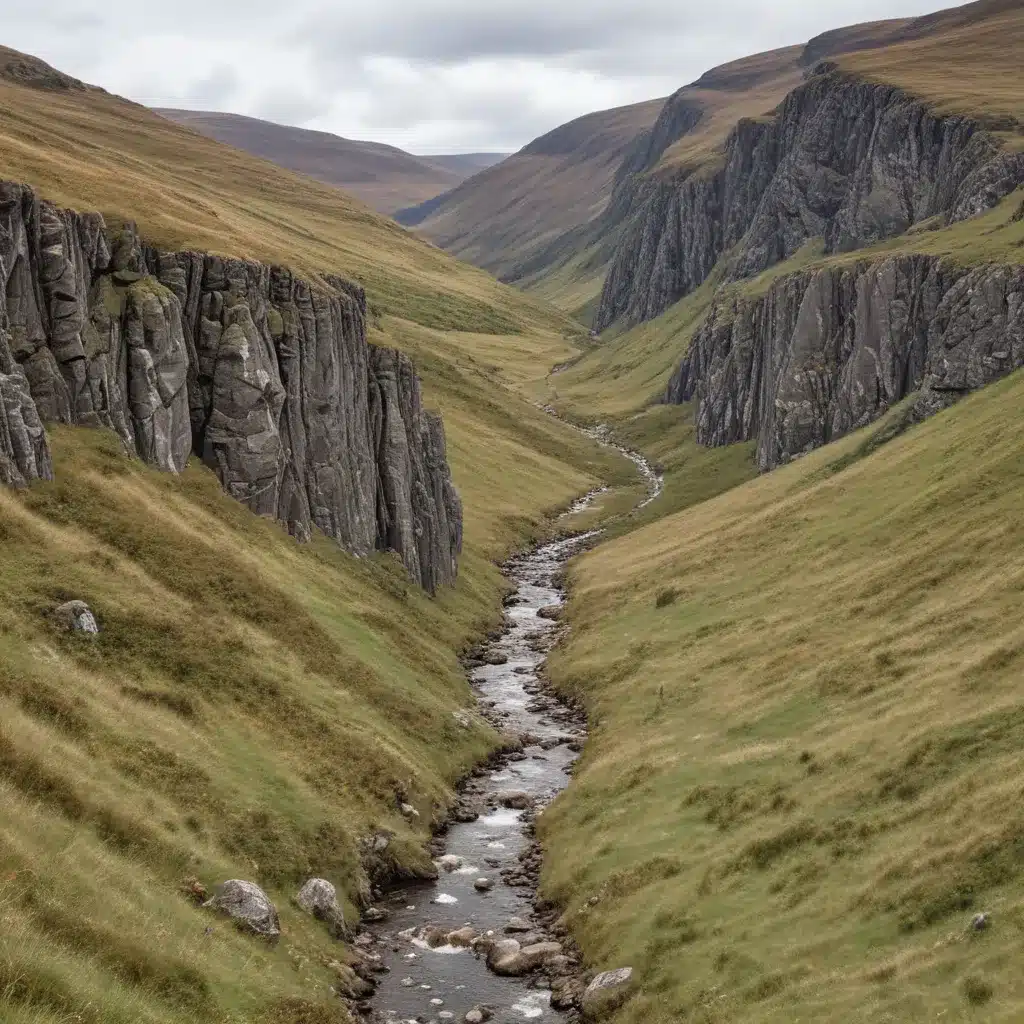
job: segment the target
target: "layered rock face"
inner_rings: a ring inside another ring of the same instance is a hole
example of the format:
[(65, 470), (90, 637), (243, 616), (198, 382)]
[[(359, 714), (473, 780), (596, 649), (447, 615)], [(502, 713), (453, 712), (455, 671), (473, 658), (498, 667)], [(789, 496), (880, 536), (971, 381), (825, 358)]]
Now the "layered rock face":
[[(678, 172), (669, 180), (642, 178), (612, 202), (629, 215), (605, 283), (595, 325), (599, 331), (619, 319), (635, 322), (653, 318), (700, 285), (726, 254), (725, 275), (733, 280), (754, 275), (794, 254), (808, 239), (823, 238), (827, 252), (849, 251), (901, 233), (914, 224), (937, 216), (947, 223), (965, 219), (992, 207), (1024, 181), (1024, 154), (1005, 151), (995, 137), (969, 116), (939, 117), (898, 88), (860, 81), (823, 62), (784, 101), (771, 118), (742, 120), (728, 137), (720, 162)], [(692, 118), (690, 111), (667, 109), (651, 140), (672, 137)]]
[(100, 216), (63, 211), (39, 200), (27, 186), (0, 182), (0, 277), (6, 302), (0, 303), (0, 481), (16, 485), (53, 476), (43, 421), (110, 427), (142, 460), (169, 471), (180, 471), (193, 453), (216, 471), (226, 491), (257, 513), (279, 519), (297, 538), (308, 539), (315, 525), (358, 556), (386, 547), (399, 553), (413, 577), (429, 591), (454, 580), (462, 536), (461, 504), (451, 481), (440, 417), (422, 410), (419, 384), (410, 361), (401, 353), (368, 345), (365, 338), (365, 298), (360, 287), (334, 277), (317, 289), (284, 268), (191, 252), (163, 252), (143, 246), (131, 226), (112, 233)]
[(912, 412), (920, 418), (1024, 365), (1024, 267), (995, 265), (968, 269), (928, 256), (903, 256), (798, 274), (779, 280), (761, 297), (716, 304), (668, 385), (668, 402), (696, 401), (697, 442), (707, 446), (756, 439), (759, 465), (764, 471), (868, 423), (913, 392), (919, 392)]

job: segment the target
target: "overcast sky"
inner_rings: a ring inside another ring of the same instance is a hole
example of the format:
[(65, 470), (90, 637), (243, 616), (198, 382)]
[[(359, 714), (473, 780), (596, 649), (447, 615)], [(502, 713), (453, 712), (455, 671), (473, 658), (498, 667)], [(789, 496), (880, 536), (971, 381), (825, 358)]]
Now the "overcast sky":
[(148, 105), (229, 111), (391, 144), (419, 153), (515, 150), (538, 135), (582, 113), (666, 95), (713, 66), (750, 53), (799, 42), (829, 28), (872, 19), (920, 14), (952, 5), (930, 0), (595, 0), (187, 0), (134, 0), (129, 4), (98, 4), (93, 0), (0, 0), (0, 43), (34, 54), (68, 73)]

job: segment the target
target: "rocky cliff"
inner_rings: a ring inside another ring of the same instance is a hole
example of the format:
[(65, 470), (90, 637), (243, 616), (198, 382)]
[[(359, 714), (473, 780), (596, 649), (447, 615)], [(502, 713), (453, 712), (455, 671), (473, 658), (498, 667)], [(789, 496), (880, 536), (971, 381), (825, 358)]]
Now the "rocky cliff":
[[(731, 132), (718, 159), (678, 170), (665, 179), (650, 175), (634, 187), (626, 224), (604, 285), (596, 326), (600, 330), (621, 319), (631, 323), (653, 318), (701, 284), (723, 257), (726, 278), (737, 279), (754, 275), (794, 254), (808, 239), (823, 238), (827, 252), (849, 251), (901, 233), (913, 225), (934, 217), (950, 224), (989, 209), (1024, 181), (1024, 154), (1005, 151), (999, 139), (974, 119), (964, 116), (939, 116), (899, 88), (859, 80), (822, 61), (769, 117), (741, 120)], [(665, 124), (667, 139), (678, 133), (679, 126)], [(685, 127), (689, 111), (678, 111)]]
[(993, 265), (967, 269), (938, 258), (908, 255), (791, 275), (776, 282), (762, 297), (717, 301), (668, 386), (668, 402), (696, 401), (697, 441), (706, 446), (746, 440), (757, 440), (759, 466), (766, 470), (866, 424), (915, 391), (914, 415), (921, 418), (1024, 364), (1024, 267)]
[(278, 519), (298, 538), (307, 539), (315, 525), (358, 556), (386, 547), (398, 552), (411, 575), (429, 591), (454, 580), (462, 533), (461, 504), (451, 481), (441, 418), (422, 409), (419, 384), (409, 359), (397, 351), (370, 346), (365, 339), (365, 297), (360, 287), (334, 277), (315, 287), (281, 267), (193, 252), (162, 252), (143, 245), (131, 225), (112, 231), (100, 215), (61, 210), (37, 198), (27, 186), (4, 182), (0, 186), (0, 361), (0, 481), (16, 485), (53, 476), (44, 421), (103, 426), (116, 430), (129, 450), (161, 469), (179, 472), (193, 454), (216, 471), (226, 491), (257, 513)]

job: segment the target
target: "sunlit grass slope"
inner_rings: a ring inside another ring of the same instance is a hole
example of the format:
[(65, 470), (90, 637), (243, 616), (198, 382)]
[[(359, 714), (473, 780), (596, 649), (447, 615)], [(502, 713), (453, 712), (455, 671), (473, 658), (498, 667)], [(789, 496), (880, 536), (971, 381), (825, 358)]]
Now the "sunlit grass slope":
[[(1018, 1021), (1024, 1016), (1024, 820), (1021, 810), (1024, 757), (1021, 606), (1024, 581), (1022, 374), (1016, 374), (876, 449), (873, 440), (885, 421), (719, 497), (602, 546), (572, 566), (571, 639), (550, 661), (554, 681), (585, 698), (594, 730), (572, 788), (543, 817), (547, 894), (565, 902), (588, 958), (601, 967), (634, 966), (638, 983), (620, 1021)], [(972, 914), (990, 913), (990, 929), (971, 931)]]
[[(456, 654), (498, 620), (504, 583), (495, 562), (547, 530), (550, 514), (602, 480), (625, 483), (633, 467), (514, 393), (542, 368), (575, 355), (565, 317), (445, 255), (337, 192), (192, 134), (101, 91), (83, 89), (29, 59), (0, 50), (0, 177), (30, 181), (45, 198), (117, 219), (136, 218), (146, 241), (280, 261), (309, 274), (345, 273), (367, 284), (373, 309), (370, 338), (414, 353), (428, 405), (444, 414), (450, 464), (465, 510), (465, 543), (457, 586), (430, 600), (388, 554), (357, 561), (323, 538), (302, 546), (222, 494), (213, 475), (196, 463), (180, 478), (154, 472), (124, 457), (111, 434), (54, 428), (55, 482), (0, 495), (0, 1019), (20, 1024), (327, 1024), (345, 1017), (328, 985), (346, 988), (345, 949), (288, 902), (304, 878), (317, 873), (337, 884), (351, 916), (364, 837), (381, 828), (394, 834), (387, 851), (401, 870), (422, 870), (431, 817), (450, 799), (453, 780), (498, 740), (483, 724), (461, 729), (451, 712), (472, 703)], [(178, 889), (192, 875), (211, 885), (233, 876), (264, 884), (282, 913), (283, 939), (271, 950), (200, 911)], [(60, 634), (48, 617), (55, 604), (84, 598), (97, 613), (103, 632), (92, 641)], [(421, 811), (413, 828), (397, 813), (399, 795)]]
[[(579, 434), (493, 384), (488, 391), (471, 369), (427, 360), (427, 396), (443, 393), (450, 461), (466, 507), (466, 544), (457, 587), (429, 600), (389, 555), (357, 561), (323, 538), (304, 547), (222, 494), (213, 474), (195, 465), (178, 479), (126, 459), (112, 434), (66, 428), (53, 431), (57, 481), (22, 492), (0, 491), (0, 704), (4, 705), (0, 733), (0, 1015), (4, 1020), (112, 1022), (289, 1021), (283, 999), (331, 1006), (328, 985), (338, 979), (320, 960), (344, 958), (341, 947), (290, 907), (289, 898), (311, 873), (330, 878), (352, 899), (360, 837), (387, 828), (397, 863), (413, 870), (426, 866), (423, 847), (431, 817), (448, 800), (452, 781), (495, 742), (482, 724), (466, 732), (451, 715), (472, 702), (455, 654), (496, 619), (502, 582), (494, 561), (543, 530), (544, 516), (607, 475), (628, 471)], [(267, 887), (283, 915), (284, 940), (272, 951), (207, 917), (177, 890), (193, 874), (210, 885), (229, 877), (253, 878)], [(94, 642), (59, 634), (47, 616), (57, 602), (74, 597), (90, 602), (104, 629)], [(398, 792), (421, 810), (420, 824), (412, 830), (397, 812)]]
[[(520, 294), (419, 239), (340, 190), (286, 170), (173, 123), (143, 107), (93, 88), (53, 88), (55, 72), (40, 61), (0, 49), (0, 178), (31, 183), (44, 198), (81, 211), (98, 210), (114, 221), (134, 219), (146, 241), (170, 249), (190, 248), (281, 263), (312, 277), (324, 272), (349, 276), (364, 283), (374, 306), (430, 326), (512, 333), (538, 325), (560, 327), (567, 323), (559, 313)], [(26, 69), (17, 85), (5, 79), (11, 62)]]

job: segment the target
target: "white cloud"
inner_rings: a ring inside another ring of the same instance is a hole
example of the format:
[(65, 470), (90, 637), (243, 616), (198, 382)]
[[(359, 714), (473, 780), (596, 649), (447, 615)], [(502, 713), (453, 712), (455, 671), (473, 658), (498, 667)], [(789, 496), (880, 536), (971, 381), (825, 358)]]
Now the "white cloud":
[(32, 53), (71, 74), (148, 105), (225, 110), (397, 145), (420, 153), (516, 148), (559, 124), (589, 111), (666, 95), (716, 64), (750, 53), (803, 41), (826, 29), (869, 19), (920, 14), (945, 6), (934, 0), (827, 0), (811, 5), (799, 0), (726, 0), (698, 5), (660, 0), (488, 0), (384, 0), (338, 4), (323, 0), (221, 0), (135, 1), (128, 12), (114, 7), (99, 9), (89, 0), (4, 0), (4, 44)]

